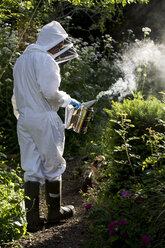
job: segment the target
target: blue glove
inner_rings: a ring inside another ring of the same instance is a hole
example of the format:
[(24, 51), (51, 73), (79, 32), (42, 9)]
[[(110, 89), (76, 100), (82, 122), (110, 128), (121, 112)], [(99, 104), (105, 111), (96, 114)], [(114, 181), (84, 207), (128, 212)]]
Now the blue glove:
[(74, 99), (71, 99), (71, 100), (70, 104), (73, 105), (76, 110), (79, 110), (81, 107), (81, 103)]

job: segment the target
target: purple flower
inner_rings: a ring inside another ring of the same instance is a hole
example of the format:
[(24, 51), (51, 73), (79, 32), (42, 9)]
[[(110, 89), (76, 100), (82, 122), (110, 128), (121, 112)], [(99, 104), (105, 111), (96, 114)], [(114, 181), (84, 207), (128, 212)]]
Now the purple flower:
[(144, 245), (149, 243), (150, 242), (150, 238), (148, 236), (144, 235), (142, 238), (142, 242)]
[(128, 222), (124, 219), (125, 220), (122, 220), (121, 224), (124, 225), (128, 224), (126, 223)]
[(122, 223), (122, 221), (118, 221), (117, 224), (118, 227), (120, 227)]
[(86, 207), (85, 207), (87, 211), (93, 206), (91, 204), (87, 204)]
[(115, 222), (113, 221), (112, 220), (109, 224), (109, 227), (110, 229), (114, 227), (115, 226)]
[(112, 235), (113, 235), (117, 232), (113, 229), (109, 229), (109, 233)]
[(128, 191), (123, 191), (122, 193), (122, 197), (127, 198), (130, 196), (130, 192)]
[(114, 220), (113, 222), (112, 220), (109, 224), (109, 232), (112, 236), (113, 235), (117, 232), (114, 230), (115, 224)]
[(122, 225), (126, 225), (127, 223), (128, 222), (124, 219), (125, 220), (119, 221), (117, 222), (117, 226), (120, 227)]

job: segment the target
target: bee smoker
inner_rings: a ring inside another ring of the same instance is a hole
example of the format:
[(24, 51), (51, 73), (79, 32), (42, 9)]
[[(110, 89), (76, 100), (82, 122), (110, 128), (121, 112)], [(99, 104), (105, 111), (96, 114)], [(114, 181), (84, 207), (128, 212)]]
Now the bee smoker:
[(68, 129), (72, 129), (77, 133), (81, 133), (85, 134), (87, 131), (88, 125), (91, 120), (91, 118), (92, 120), (94, 115), (94, 111), (93, 107), (97, 100), (93, 100), (91, 101), (85, 102), (81, 104), (81, 109), (79, 110), (73, 109), (75, 108), (71, 105), (68, 105), (65, 110), (65, 128)]

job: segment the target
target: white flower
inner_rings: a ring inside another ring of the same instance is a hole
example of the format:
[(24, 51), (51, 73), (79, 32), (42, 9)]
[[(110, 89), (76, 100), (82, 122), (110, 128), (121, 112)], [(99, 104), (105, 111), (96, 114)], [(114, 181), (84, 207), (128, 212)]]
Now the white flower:
[(88, 44), (88, 42), (83, 42), (82, 44), (83, 46), (87, 46)]
[(71, 16), (67, 16), (66, 19), (70, 19), (71, 21), (72, 17)]
[(149, 35), (151, 31), (151, 29), (147, 27), (143, 27), (142, 30), (143, 31), (145, 35)]
[(89, 69), (90, 73), (94, 73), (95, 71), (94, 72), (93, 68), (91, 68)]
[(110, 44), (106, 44), (105, 47), (106, 48), (113, 48)]
[(68, 73), (67, 71), (64, 75), (67, 77), (71, 76), (70, 75), (69, 71)]
[(133, 33), (134, 32), (130, 29), (127, 30), (129, 34)]

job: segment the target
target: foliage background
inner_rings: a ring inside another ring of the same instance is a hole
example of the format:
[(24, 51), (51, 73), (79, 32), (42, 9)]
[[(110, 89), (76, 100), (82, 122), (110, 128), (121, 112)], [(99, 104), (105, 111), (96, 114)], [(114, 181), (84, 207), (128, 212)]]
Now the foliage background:
[[(74, 43), (81, 58), (61, 66), (62, 81), (61, 88), (79, 101), (88, 101), (96, 98), (99, 92), (108, 89), (122, 75), (114, 61), (121, 58), (121, 49), (125, 48), (135, 39), (135, 35), (126, 31), (122, 32), (122, 28), (131, 20), (126, 20), (124, 15), (132, 3), (135, 9), (140, 2), (143, 9), (148, 0), (122, 0), (88, 1), (84, 0), (48, 1), (2, 0), (0, 4), (0, 59), (0, 118), (1, 122), (0, 131), (3, 131), (2, 151), (7, 154), (8, 160), (3, 163), (5, 157), (1, 156), (0, 185), (4, 194), (0, 195), (2, 200), (0, 207), (3, 211), (0, 217), (3, 223), (2, 242), (6, 242), (19, 238), (26, 230), (23, 207), (18, 204), (23, 198), (23, 193), (19, 186), (23, 184), (20, 177), (10, 167), (16, 168), (19, 161), (19, 150), (16, 133), (16, 120), (12, 112), (11, 100), (13, 84), (12, 70), (15, 62), (27, 45), (35, 41), (38, 33), (43, 25), (53, 20), (60, 21), (69, 34), (74, 38)], [(90, 123), (87, 135), (79, 135), (70, 131), (66, 131), (66, 143), (65, 156), (87, 156), (91, 159), (102, 152), (107, 161), (107, 168), (102, 171), (100, 187), (92, 189), (90, 201), (96, 206), (92, 209), (90, 217), (92, 221), (90, 230), (98, 234), (97, 247), (115, 247), (119, 246), (136, 248), (133, 241), (135, 230), (137, 235), (137, 244), (142, 248), (140, 238), (147, 233), (152, 239), (152, 244), (157, 244), (156, 237), (163, 240), (164, 216), (164, 187), (163, 183), (164, 177), (164, 113), (163, 109), (164, 103), (153, 97), (147, 98), (140, 93), (120, 103), (105, 96), (96, 104), (94, 121)], [(115, 221), (115, 235), (110, 236), (108, 226), (111, 221)], [(127, 219), (128, 224), (119, 229), (116, 222)], [(130, 199), (121, 198), (121, 192), (130, 190)], [(138, 196), (147, 200), (138, 204), (133, 203)], [(150, 228), (152, 223), (158, 223), (159, 229), (159, 236), (156, 229)], [(64, 109), (59, 113), (64, 119)], [(129, 233), (129, 237), (123, 237), (124, 233)], [(16, 161), (11, 159), (16, 156)], [(146, 247), (151, 247), (149, 242)], [(109, 115), (112, 121), (109, 120)]]

